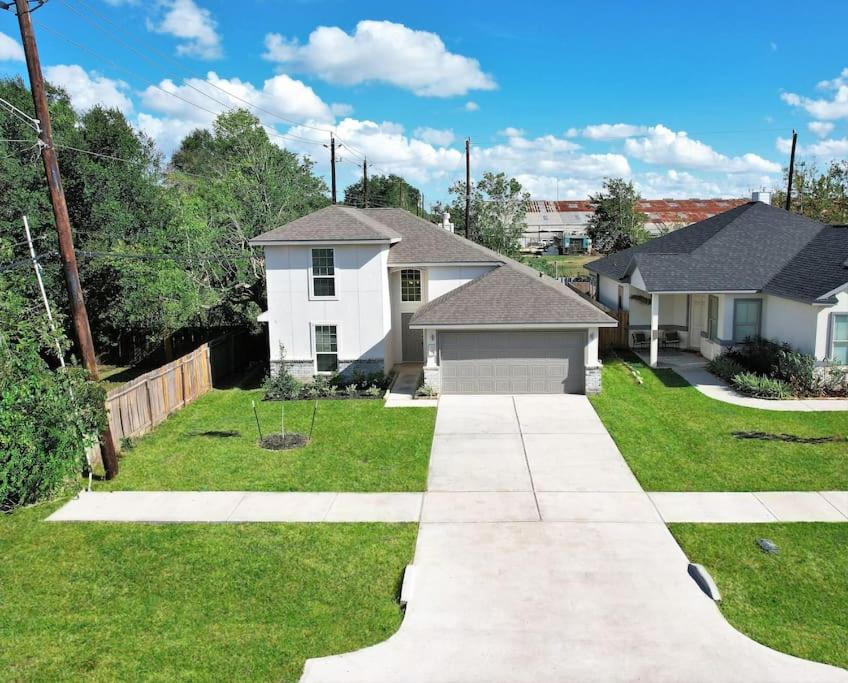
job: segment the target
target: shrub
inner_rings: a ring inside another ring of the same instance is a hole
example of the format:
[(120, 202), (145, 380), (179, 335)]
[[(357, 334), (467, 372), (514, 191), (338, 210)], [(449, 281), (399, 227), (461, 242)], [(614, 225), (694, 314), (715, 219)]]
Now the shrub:
[(359, 395), (359, 390), (356, 384), (348, 384), (344, 389), (345, 395), (349, 398), (357, 398)]
[(756, 397), (770, 399), (780, 399), (789, 398), (792, 394), (791, 387), (784, 381), (763, 375), (759, 375), (749, 372), (744, 372), (738, 374), (732, 378), (732, 385), (741, 392)]
[(726, 352), (727, 356), (741, 364), (747, 371), (755, 374), (772, 376), (776, 371), (781, 352), (792, 352), (792, 347), (788, 343), (775, 342), (758, 337), (752, 339), (744, 344), (738, 345)]
[(823, 387), (822, 377), (817, 374), (815, 356), (794, 351), (781, 349), (777, 354), (774, 376), (788, 383), (796, 395), (818, 395), (822, 393)]
[(379, 398), (383, 396), (384, 390), (379, 387), (380, 386), (375, 385), (371, 385), (365, 390), (365, 394), (370, 398)]
[(280, 348), (280, 357), (279, 366), (276, 373), (267, 376), (263, 384), (266, 400), (291, 400), (299, 398), (302, 391), (303, 386), (291, 373), (285, 360), (286, 354), (285, 348), (281, 343)]
[(709, 361), (706, 367), (709, 372), (727, 381), (731, 381), (733, 377), (746, 371), (744, 366), (728, 353), (724, 353)]
[(417, 390), (415, 396), (423, 398), (428, 398), (437, 397), (439, 393), (438, 389), (431, 385), (421, 385)]

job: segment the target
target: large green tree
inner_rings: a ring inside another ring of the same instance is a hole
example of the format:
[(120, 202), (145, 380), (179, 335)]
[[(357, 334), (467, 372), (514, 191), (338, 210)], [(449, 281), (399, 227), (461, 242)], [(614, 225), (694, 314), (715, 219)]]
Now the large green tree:
[(206, 310), (206, 322), (216, 324), (254, 323), (264, 303), (264, 257), (261, 250), (249, 247), (249, 240), (263, 232), (281, 225), (329, 204), (326, 183), (314, 173), (312, 162), (274, 144), (258, 119), (246, 110), (237, 110), (219, 115), (211, 132), (199, 129), (186, 137), (172, 158), (169, 181), (176, 192), (179, 209), (178, 224), (192, 242), (190, 257), (193, 269), (215, 293), (216, 302)]
[(372, 207), (392, 207), (405, 209), (413, 213), (420, 212), (422, 196), (420, 190), (409, 183), (403, 178), (394, 174), (387, 175), (376, 175), (368, 179), (367, 203), (364, 188), (364, 183), (361, 179), (345, 188), (344, 203), (352, 206), (361, 207), (367, 206)]
[[(833, 160), (824, 172), (820, 172), (814, 163), (799, 162), (794, 170), (791, 211), (828, 224), (848, 224), (848, 160)], [(786, 191), (781, 189), (773, 195), (772, 204), (781, 207), (785, 207)], [(788, 169), (784, 169), (784, 187), (788, 178)]]
[[(524, 191), (519, 181), (502, 173), (486, 172), (476, 184), (472, 184), (470, 203), (469, 238), (486, 247), (507, 255), (515, 254), (520, 247), (520, 239), (525, 227), (526, 214), (530, 195)], [(452, 185), (448, 192), (454, 197), (449, 208), (451, 219), (459, 233), (463, 233), (465, 222), (465, 199), (466, 185), (464, 181), (458, 181)]]
[(638, 203), (641, 198), (632, 183), (621, 178), (608, 178), (604, 180), (602, 191), (589, 197), (590, 204), (594, 207), (594, 214), (590, 217), (586, 233), (592, 241), (593, 248), (600, 253), (607, 254), (616, 252), (644, 242), (649, 238), (645, 225), (648, 216), (638, 210)]

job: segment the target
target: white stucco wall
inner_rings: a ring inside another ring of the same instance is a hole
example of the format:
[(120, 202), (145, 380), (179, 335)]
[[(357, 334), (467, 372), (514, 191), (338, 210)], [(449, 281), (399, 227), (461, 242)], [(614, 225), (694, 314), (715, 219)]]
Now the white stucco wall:
[(818, 309), (810, 305), (774, 296), (765, 296), (763, 307), (763, 337), (780, 342), (787, 342), (794, 348), (804, 353), (815, 353)]
[[(598, 300), (606, 306), (614, 310), (618, 310), (618, 290), (620, 283), (606, 276), (599, 275)], [(629, 310), (629, 285), (623, 285), (624, 291), (622, 305), (625, 310)]]
[(287, 358), (291, 360), (313, 359), (311, 324), (333, 324), (337, 326), (339, 360), (370, 359), (384, 359), (386, 352), (387, 337), (391, 322), (388, 285), (387, 245), (326, 245), (335, 248), (336, 297), (332, 300), (310, 299), (311, 246), (270, 246), (265, 249), (267, 278), (269, 339), (271, 360), (279, 360), (279, 343), (285, 344)]
[(434, 266), (426, 269), (428, 285), (427, 290), (427, 301), (432, 300), (472, 280), (476, 279), (492, 269), (492, 266)]

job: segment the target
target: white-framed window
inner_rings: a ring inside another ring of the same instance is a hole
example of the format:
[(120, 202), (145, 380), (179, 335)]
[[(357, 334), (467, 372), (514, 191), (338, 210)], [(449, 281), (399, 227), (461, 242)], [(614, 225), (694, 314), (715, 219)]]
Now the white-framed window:
[(734, 299), (734, 306), (733, 333), (733, 343), (742, 343), (748, 340), (753, 340), (760, 336), (761, 331), (762, 301), (759, 299)]
[(421, 302), (421, 271), (416, 269), (403, 269), (401, 272), (401, 302)]
[(848, 365), (848, 314), (833, 314), (832, 319), (831, 333), (830, 354), (831, 359), (841, 364)]
[(316, 372), (320, 374), (337, 372), (338, 367), (338, 347), (337, 326), (330, 324), (314, 324), (313, 329)]
[(336, 298), (336, 289), (334, 255), (334, 248), (313, 248), (311, 251), (311, 265), (312, 271), (311, 275), (312, 289), (312, 294), (314, 298)]
[(708, 338), (713, 341), (716, 341), (718, 337), (717, 328), (718, 330), (718, 318), (719, 300), (717, 296), (709, 295), (708, 300), (708, 307), (707, 330)]

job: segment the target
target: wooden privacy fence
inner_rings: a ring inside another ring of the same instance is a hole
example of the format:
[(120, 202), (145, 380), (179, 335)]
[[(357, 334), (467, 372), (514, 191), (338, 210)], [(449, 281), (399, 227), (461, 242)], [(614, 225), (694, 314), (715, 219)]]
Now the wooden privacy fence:
[(107, 394), (106, 405), (116, 450), (120, 451), (123, 439), (142, 435), (163, 421), (171, 414), (208, 392), (213, 386), (209, 344), (204, 344), (192, 352), (155, 370), (144, 374)]
[(625, 310), (608, 310), (607, 313), (618, 321), (619, 325), (614, 328), (599, 328), (599, 348), (601, 352), (611, 349), (626, 349), (629, 345), (629, 312)]

